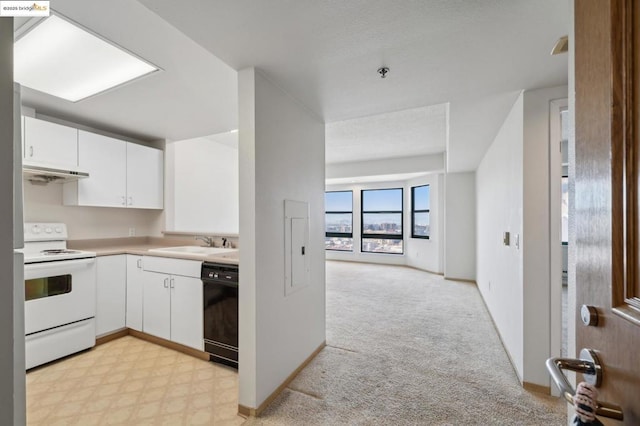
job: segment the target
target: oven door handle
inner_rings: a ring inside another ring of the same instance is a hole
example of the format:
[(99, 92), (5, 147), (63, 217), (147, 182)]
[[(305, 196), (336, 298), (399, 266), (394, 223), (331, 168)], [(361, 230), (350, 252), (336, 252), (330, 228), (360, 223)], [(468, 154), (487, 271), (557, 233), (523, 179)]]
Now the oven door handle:
[(31, 279), (58, 273), (61, 274), (65, 274), (91, 266), (96, 262), (95, 258), (88, 258), (84, 259), (65, 260), (39, 263), (25, 264), (25, 279)]

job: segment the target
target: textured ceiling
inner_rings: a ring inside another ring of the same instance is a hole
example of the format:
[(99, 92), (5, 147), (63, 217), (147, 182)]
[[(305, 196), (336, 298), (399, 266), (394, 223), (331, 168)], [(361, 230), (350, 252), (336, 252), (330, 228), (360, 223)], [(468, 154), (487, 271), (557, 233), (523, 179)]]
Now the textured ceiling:
[(406, 157), (439, 153), (445, 151), (446, 131), (446, 104), (424, 107), (330, 123), (326, 124), (326, 163), (332, 163), (374, 160), (383, 158)]
[[(446, 149), (448, 171), (474, 170), (508, 112), (510, 95), (521, 90), (567, 84), (567, 57), (548, 55), (555, 41), (568, 32), (568, 0), (181, 0), (112, 0), (106, 8), (100, 0), (56, 0), (53, 9), (161, 67), (164, 71), (74, 105), (25, 88), (24, 101), (41, 113), (143, 139), (163, 138), (180, 140), (225, 132), (237, 127), (237, 70), (252, 66), (260, 68), (270, 79), (327, 121), (327, 158), (330, 162), (350, 158), (406, 157)], [(426, 114), (426, 123), (414, 118), (418, 110), (436, 111), (449, 102), (449, 138), (443, 137), (441, 116)], [(381, 79), (375, 70), (383, 64), (391, 68), (387, 78)]]
[[(139, 0), (235, 69), (257, 66), (274, 82), (320, 115), (329, 123), (367, 117), (327, 127), (327, 161), (332, 162), (362, 154), (360, 158), (413, 155), (416, 149), (429, 151), (449, 145), (448, 169), (454, 171), (474, 170), (500, 126), (510, 106), (502, 95), (522, 90), (567, 84), (567, 57), (548, 55), (556, 40), (568, 32), (568, 0), (271, 0), (267, 1), (209, 0)], [(451, 102), (449, 140), (425, 141), (421, 134), (442, 135), (440, 123), (418, 124), (419, 128), (402, 128), (404, 115), (387, 113)], [(381, 79), (375, 70), (384, 64), (391, 70), (385, 79)], [(382, 120), (387, 115), (387, 128)], [(419, 139), (425, 144), (417, 148)]]

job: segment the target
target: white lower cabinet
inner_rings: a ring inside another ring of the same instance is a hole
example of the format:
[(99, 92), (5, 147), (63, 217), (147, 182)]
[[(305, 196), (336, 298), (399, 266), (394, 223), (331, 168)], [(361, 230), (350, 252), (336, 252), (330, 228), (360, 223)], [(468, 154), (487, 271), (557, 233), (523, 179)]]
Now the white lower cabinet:
[(96, 328), (96, 337), (124, 328), (126, 315), (127, 295), (126, 255), (114, 255), (112, 256), (101, 256), (97, 258), (96, 267), (96, 316), (95, 320)]
[(126, 255), (126, 305), (126, 326), (131, 329), (139, 331), (143, 331), (143, 286), (144, 272), (142, 266), (143, 257), (135, 255)]
[(204, 350), (203, 333), (203, 288), (202, 281), (198, 278), (176, 276), (171, 278), (173, 286), (171, 289), (171, 340), (178, 343), (200, 350)]
[[(202, 283), (199, 277), (177, 275), (151, 271), (146, 269), (154, 269), (153, 265), (162, 265), (162, 258), (145, 257), (143, 261), (144, 265), (143, 310), (143, 332), (200, 350), (204, 350), (203, 335), (203, 290)], [(191, 266), (192, 261), (181, 261), (174, 259), (166, 259), (168, 265), (187, 265), (189, 269), (195, 269)], [(150, 259), (149, 268), (146, 259)], [(164, 266), (156, 269), (165, 270)]]

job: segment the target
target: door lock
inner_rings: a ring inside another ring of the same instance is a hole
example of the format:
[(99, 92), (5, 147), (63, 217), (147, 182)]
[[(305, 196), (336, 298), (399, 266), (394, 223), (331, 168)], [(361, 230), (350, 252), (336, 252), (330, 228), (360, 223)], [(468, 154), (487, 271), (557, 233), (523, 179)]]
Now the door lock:
[(589, 326), (598, 326), (598, 313), (596, 307), (586, 305), (582, 305), (580, 313), (581, 313), (581, 318), (584, 325)]
[[(603, 369), (602, 365), (596, 352), (592, 349), (582, 349), (580, 353), (580, 359), (560, 358), (549, 358), (546, 362), (547, 369), (563, 397), (566, 401), (573, 405), (573, 398), (576, 393), (564, 374), (561, 370), (568, 370), (583, 373), (584, 381), (598, 388), (602, 381)], [(597, 404), (596, 414), (606, 417), (623, 420), (623, 412), (621, 407), (614, 404), (598, 401)]]

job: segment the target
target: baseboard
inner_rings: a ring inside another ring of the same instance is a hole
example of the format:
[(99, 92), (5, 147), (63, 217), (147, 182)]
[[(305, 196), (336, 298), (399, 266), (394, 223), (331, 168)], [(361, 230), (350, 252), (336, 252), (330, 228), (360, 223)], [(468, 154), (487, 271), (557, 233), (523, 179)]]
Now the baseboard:
[(551, 390), (549, 386), (545, 386), (527, 382), (523, 382), (523, 388), (528, 391), (534, 392), (542, 394), (549, 395), (551, 394)]
[(477, 285), (477, 283), (475, 280), (459, 278), (444, 276), (444, 277), (446, 280), (462, 282), (471, 283), (475, 285)]
[(123, 328), (125, 329), (118, 330), (109, 334), (100, 336), (99, 338), (96, 338), (96, 346), (98, 346), (125, 336), (129, 335), (129, 329), (127, 328)]
[(205, 352), (182, 345), (165, 339), (150, 335), (146, 333), (142, 332), (136, 330), (128, 329), (129, 334), (137, 338), (172, 349), (185, 354), (207, 361), (209, 360), (209, 354)]
[(416, 270), (429, 273), (435, 275), (443, 276), (444, 278), (444, 273), (442, 272), (437, 272), (427, 269), (412, 265), (408, 265), (407, 263), (406, 267)]
[(239, 404), (238, 407), (238, 415), (245, 417), (258, 417), (269, 405), (296, 377), (317, 355), (326, 345), (326, 341), (323, 341), (313, 352), (309, 357), (302, 362), (260, 405), (258, 408), (252, 408)]
[(254, 417), (256, 417), (256, 409), (247, 407), (243, 405), (239, 404), (238, 407), (238, 415), (245, 418)]
[(520, 375), (517, 369), (514, 361), (511, 356), (510, 352), (508, 350), (501, 333), (494, 320), (494, 319), (478, 286), (476, 285), (479, 295), (482, 301), (484, 307), (491, 321), (493, 327), (497, 334), (504, 351), (506, 355), (519, 382), (522, 384), (524, 383), (523, 379)]

